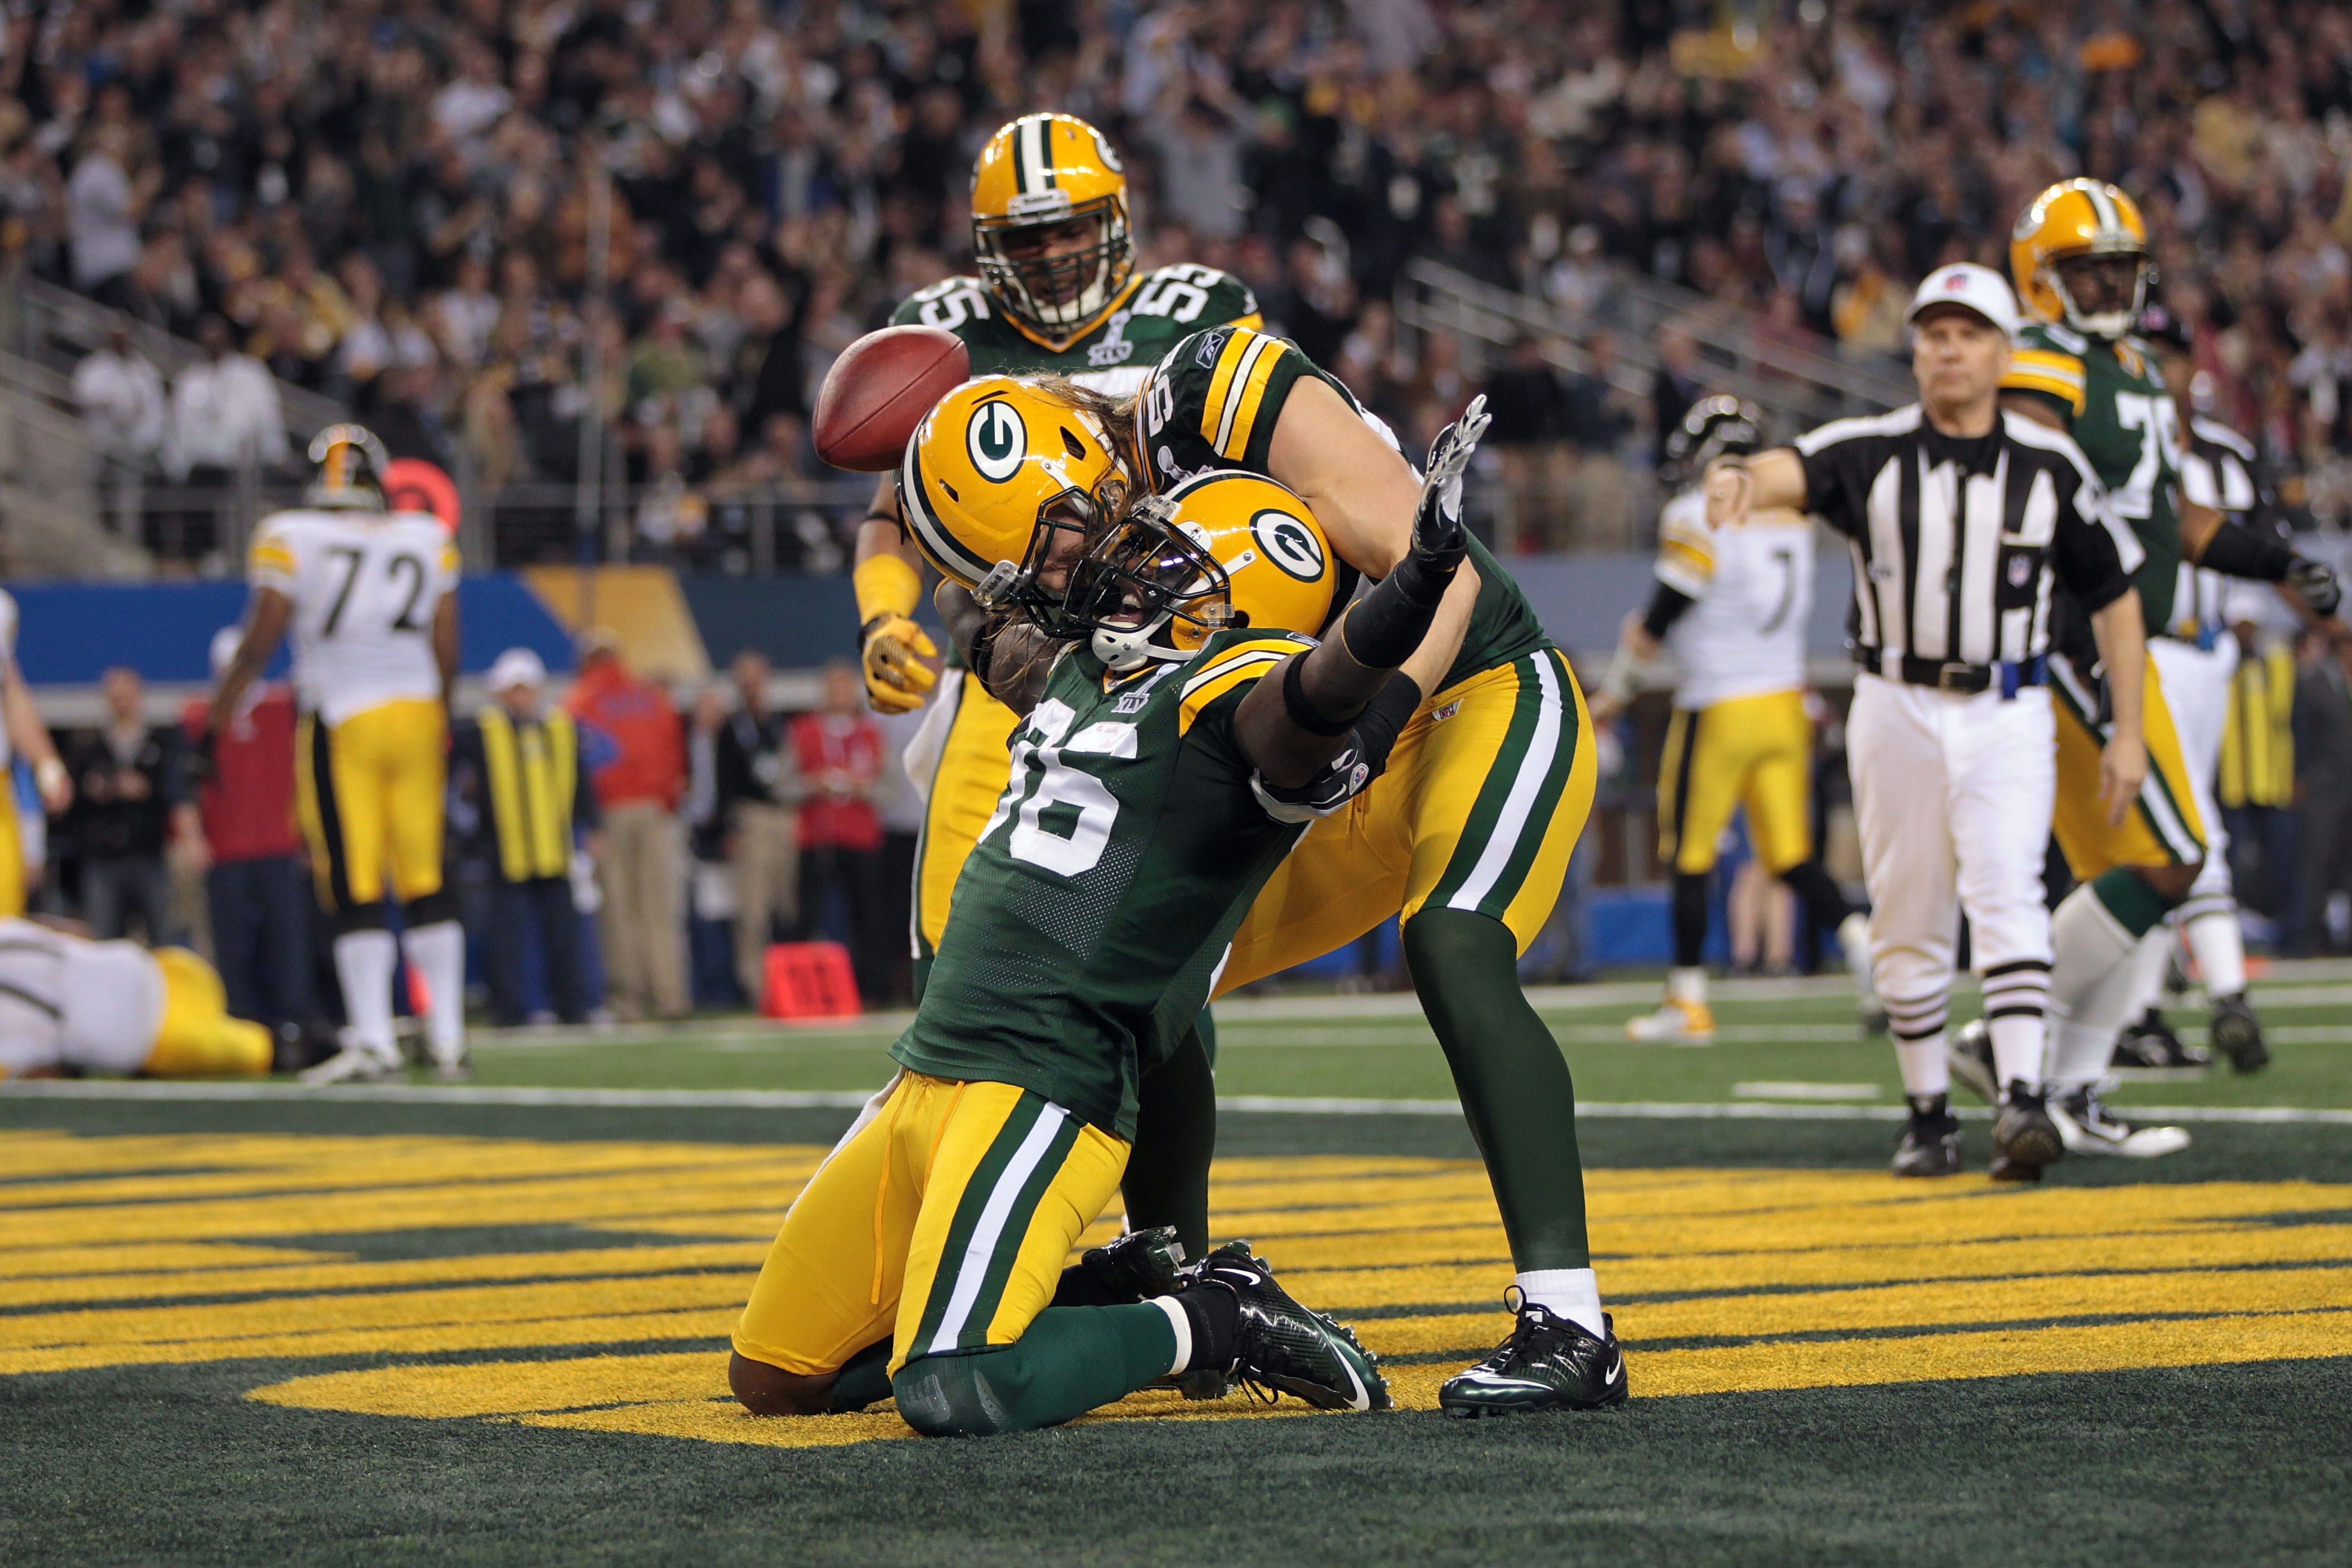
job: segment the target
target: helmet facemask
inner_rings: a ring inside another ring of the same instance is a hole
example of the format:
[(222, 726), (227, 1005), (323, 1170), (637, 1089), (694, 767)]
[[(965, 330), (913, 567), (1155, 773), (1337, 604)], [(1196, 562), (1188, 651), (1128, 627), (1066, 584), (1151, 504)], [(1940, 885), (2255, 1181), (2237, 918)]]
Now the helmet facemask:
[[(2042, 279), (2059, 299), (2065, 324), (2081, 333), (2110, 341), (2120, 340), (2135, 329), (2145, 307), (2154, 269), (2143, 246), (2136, 239), (2098, 245), (2045, 262)], [(2137, 265), (2129, 301), (2117, 308), (2093, 312), (2080, 308), (2064, 279), (2063, 268), (2067, 263), (2086, 258), (2131, 260)]]
[[(1133, 275), (1136, 256), (1123, 200), (1116, 194), (1073, 205), (1065, 193), (1051, 191), (1037, 195), (1016, 197), (1006, 218), (974, 219), (975, 262), (983, 279), (1003, 311), (1016, 321), (1049, 334), (1071, 335), (1102, 312)], [(1097, 225), (1096, 243), (1068, 254), (1015, 258), (1004, 243), (1013, 236), (1090, 219)]]
[(1177, 508), (1163, 497), (1144, 497), (1096, 539), (1072, 570), (1062, 612), (1071, 631), (1092, 630), (1092, 651), (1112, 671), (1126, 674), (1153, 661), (1189, 660), (1211, 633), (1240, 622), (1231, 606), (1231, 576), (1202, 543), (1172, 522)]

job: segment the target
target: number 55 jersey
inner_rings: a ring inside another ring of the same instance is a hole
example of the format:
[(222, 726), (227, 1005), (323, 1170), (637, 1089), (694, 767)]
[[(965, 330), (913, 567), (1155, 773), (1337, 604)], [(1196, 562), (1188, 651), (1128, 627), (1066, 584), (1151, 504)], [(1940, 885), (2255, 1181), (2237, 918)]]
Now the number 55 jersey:
[(331, 914), (374, 906), (390, 891), (405, 904), (440, 891), (446, 726), (431, 632), (441, 601), (457, 583), (458, 553), (442, 525), (427, 513), (294, 510), (267, 519), (248, 552), (248, 581), (291, 600), (295, 689), (304, 715), (297, 739), (297, 806), (322, 902)]

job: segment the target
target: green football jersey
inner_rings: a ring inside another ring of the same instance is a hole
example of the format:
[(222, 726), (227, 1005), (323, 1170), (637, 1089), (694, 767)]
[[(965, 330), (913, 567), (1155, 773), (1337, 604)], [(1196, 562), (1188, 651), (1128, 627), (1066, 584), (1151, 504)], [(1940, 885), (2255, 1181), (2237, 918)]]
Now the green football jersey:
[(2108, 493), (2115, 513), (2133, 528), (2147, 555), (2133, 579), (2141, 597), (2147, 628), (2151, 635), (2168, 631), (2181, 557), (2178, 508), (2182, 442), (2176, 405), (2150, 353), (2133, 338), (2113, 342), (2091, 339), (2061, 326), (2036, 322), (2021, 329), (2002, 389), (2028, 393), (2053, 407)]
[[(1163, 491), (1202, 471), (1228, 469), (1265, 475), (1275, 429), (1286, 398), (1302, 379), (1312, 376), (1334, 389), (1392, 445), (1394, 434), (1361, 406), (1350, 390), (1286, 340), (1241, 324), (1196, 332), (1177, 344), (1150, 370), (1137, 398), (1133, 462), (1156, 491)], [(1481, 588), (1460, 654), (1443, 680), (1442, 690), (1486, 669), (1512, 662), (1550, 643), (1522, 591), (1486, 548), (1473, 538), (1468, 553), (1480, 576)]]
[(925, 325), (954, 332), (967, 345), (972, 375), (1057, 373), (1115, 398), (1132, 392), (1149, 366), (1180, 339), (1204, 327), (1230, 323), (1254, 327), (1262, 323), (1257, 302), (1249, 287), (1226, 273), (1205, 267), (1175, 264), (1137, 276), (1098, 321), (1058, 353), (1045, 347), (1005, 318), (978, 277), (954, 277), (919, 291), (900, 305), (891, 317), (891, 325)]
[(1304, 830), (1307, 814), (1263, 797), (1233, 729), (1234, 713), (1255, 681), (1310, 642), (1286, 632), (1239, 629), (1215, 633), (1189, 662), (1159, 664), (1117, 677), (1081, 643), (1062, 655), (1041, 698), (1012, 735), (1010, 781), (958, 878), (951, 910), (917, 1017), (890, 1050), (905, 1068), (941, 1078), (1012, 1083), (1033, 1090), (1093, 1124), (1133, 1140), (1139, 1081), (1174, 1050), (1206, 1002), (1233, 933), (1267, 878)]

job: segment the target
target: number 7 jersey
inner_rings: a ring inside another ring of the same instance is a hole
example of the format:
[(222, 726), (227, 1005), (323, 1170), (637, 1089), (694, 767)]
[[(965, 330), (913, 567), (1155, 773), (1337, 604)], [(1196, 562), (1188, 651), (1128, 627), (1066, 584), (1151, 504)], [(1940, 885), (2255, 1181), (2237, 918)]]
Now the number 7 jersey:
[(294, 683), (300, 706), (332, 726), (381, 704), (402, 699), (440, 700), (442, 682), (432, 645), (432, 627), (441, 598), (455, 589), (459, 574), (458, 553), (443, 525), (427, 513), (293, 510), (267, 518), (248, 550), (248, 583), (286, 594), (293, 603)]

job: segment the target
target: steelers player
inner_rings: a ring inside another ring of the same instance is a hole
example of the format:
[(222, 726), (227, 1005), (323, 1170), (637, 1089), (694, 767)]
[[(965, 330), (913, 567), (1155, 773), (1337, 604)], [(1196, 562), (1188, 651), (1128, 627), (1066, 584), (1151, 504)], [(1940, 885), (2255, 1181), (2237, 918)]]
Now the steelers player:
[[(1240, 281), (1213, 268), (1178, 264), (1139, 274), (1123, 165), (1098, 130), (1071, 115), (1039, 112), (1015, 119), (992, 134), (975, 163), (971, 203), (978, 277), (952, 277), (917, 292), (893, 313), (892, 325), (919, 324), (951, 331), (966, 344), (972, 374), (1055, 372), (1114, 396), (1131, 391), (1146, 367), (1175, 340), (1204, 325), (1261, 322), (1255, 297)], [(934, 721), (948, 727), (929, 793), (915, 874), (913, 931), (919, 985), (942, 932), (960, 867), (1003, 787), (1013, 715), (950, 662)], [(906, 536), (892, 482), (885, 479), (859, 531), (853, 580), (861, 623), (862, 663), (870, 703), (879, 712), (899, 714), (921, 706), (936, 677), (919, 659), (937, 651), (913, 618), (921, 591), (920, 555)]]
[[(1517, 957), (1547, 920), (1591, 801), (1595, 766), (1581, 692), (1517, 587), (1475, 539), (1429, 631), (1436, 670), (1398, 739), (1387, 777), (1354, 808), (1317, 825), (1269, 880), (1236, 934), (1217, 988), (1222, 992), (1331, 950), (1400, 915), (1408, 962), (1486, 1160), (1515, 1260), (1517, 1319), (1511, 1337), (1486, 1363), (1447, 1382), (1441, 1402), (1466, 1416), (1583, 1403), (1579, 1358), (1608, 1334), (1589, 1253), (1571, 1081), (1558, 1045), (1517, 985)], [(1201, 474), (1236, 472), (1268, 476), (1302, 498), (1339, 564), (1385, 580), (1406, 554), (1422, 486), (1388, 432), (1341, 384), (1282, 339), (1233, 325), (1188, 336), (1153, 365), (1133, 398), (1110, 400), (1064, 382), (968, 384), (941, 402), (910, 442), (899, 497), (918, 541), (949, 578), (993, 596), (1036, 580), (1032, 555), (989, 561), (940, 523), (983, 495), (1027, 522), (1053, 499), (1053, 489), (1015, 507), (1012, 449), (1044, 450), (1084, 496), (1147, 489), (1165, 497)], [(1180, 1049), (1145, 1087), (1138, 1161), (1192, 1174), (1167, 1178), (1167, 1209), (1140, 1213), (1130, 1184), (1129, 1222), (1179, 1225), (1189, 1247), (1205, 1227), (1205, 1175), (1214, 1135), (1213, 1084), (1200, 1052)], [(1121, 470), (1079, 486), (1096, 462), (1088, 421), (1107, 436)], [(1253, 548), (1280, 566), (1294, 549), (1272, 534)]]
[(131, 941), (93, 941), (18, 918), (0, 918), (0, 1079), (56, 1076), (71, 1070), (166, 1077), (264, 1074), (271, 1069), (274, 1041), (264, 1025), (229, 1017), (220, 976), (199, 955), (179, 946), (149, 950)]
[[(755, 1414), (824, 1413), (880, 1396), (872, 1347), (887, 1338), (888, 1388), (902, 1416), (925, 1435), (1005, 1433), (1059, 1423), (1170, 1375), (1207, 1370), (1329, 1408), (1376, 1409), (1391, 1402), (1373, 1360), (1340, 1325), (1297, 1306), (1241, 1242), (1120, 1300), (1063, 1301), (1063, 1266), (1076, 1239), (1116, 1193), (1141, 1115), (1137, 1089), (1191, 1028), (1252, 898), (1312, 822), (1343, 810), (1383, 763), (1396, 730), (1368, 734), (1376, 703), (1403, 679), (1408, 716), (1419, 692), (1408, 674), (1465, 554), (1458, 479), (1484, 419), (1450, 429), (1395, 570), (1318, 645), (1281, 623), (1323, 624), (1337, 596), (1330, 553), (1300, 498), (1254, 475), (1213, 475), (1106, 517), (1116, 469), (1100, 423), (1004, 378), (982, 378), (948, 397), (909, 445), (906, 505), (923, 538), (955, 565), (996, 557), (975, 599), (1030, 633), (1016, 656), (996, 644), (1017, 629), (1000, 622), (969, 643), (973, 666), (1018, 713), (1005, 793), (977, 837), (917, 1017), (891, 1050), (900, 1068), (792, 1206), (733, 1336), (730, 1385)], [(1593, 1372), (1622, 1398), (1622, 1359), (1595, 1342)]]
[[(1662, 1009), (1627, 1021), (1628, 1037), (1650, 1042), (1706, 1043), (1715, 1036), (1702, 958), (1708, 922), (1708, 883), (1719, 840), (1736, 808), (1744, 807), (1759, 863), (1795, 892), (1816, 927), (1835, 932), (1861, 989), (1865, 1025), (1883, 1021), (1869, 985), (1869, 928), (1814, 856), (1810, 820), (1812, 727), (1805, 707), (1804, 664), (1813, 574), (1813, 522), (1801, 511), (1758, 511), (1720, 530), (1707, 526), (1705, 495), (1694, 484), (1673, 499), (1662, 512), (1655, 588), (1647, 609), (1623, 624), (1618, 652), (1593, 707), (1596, 723), (1605, 723), (1627, 704), (1659, 652), (1671, 649), (1680, 673), (1658, 785), (1659, 858), (1674, 869), (1673, 923), (1675, 956)], [(1671, 474), (1695, 482), (1717, 456), (1750, 455), (1761, 448), (1761, 410), (1733, 397), (1714, 395), (1693, 405), (1665, 449)]]
[[(19, 614), (13, 596), (0, 589), (0, 782), (7, 782), (13, 756), (21, 754), (30, 763), (42, 804), (51, 814), (64, 811), (73, 800), (70, 776), (58, 754), (15, 656)], [(13, 787), (0, 800), (0, 918), (21, 915), (26, 907), (26, 871)]]
[(427, 513), (386, 511), (382, 486), (386, 456), (379, 440), (359, 425), (337, 424), (320, 432), (309, 451), (319, 470), (304, 507), (266, 518), (247, 554), (251, 601), (243, 638), (209, 707), (208, 733), (223, 734), (246, 687), (258, 676), (290, 627), (295, 643), (294, 682), (303, 714), (297, 737), (298, 809), (320, 901), (335, 922), (334, 958), (350, 1024), (342, 1051), (305, 1075), (320, 1082), (384, 1077), (398, 1070), (391, 992), (400, 956), (383, 908), (387, 893), (402, 904), (406, 953), (428, 989), (427, 1034), (436, 1078), (464, 1077), (464, 940), (454, 895), (442, 883), (447, 706), (458, 668), (457, 550), (440, 523)]
[[(2021, 329), (2003, 389), (2003, 406), (2072, 434), (2146, 551), (2135, 579), (2151, 638), (2172, 630), (2177, 580), (2183, 560), (2228, 576), (2294, 583), (2318, 612), (2332, 612), (2340, 595), (2332, 572), (2180, 494), (2182, 441), (2175, 403), (2145, 343), (2134, 335), (2151, 275), (2144, 220), (2130, 196), (2105, 182), (2074, 178), (2047, 188), (2020, 214), (2011, 237), (2011, 268), (2020, 298), (2039, 319)], [(2137, 807), (2113, 826), (2100, 808), (2096, 769), (2105, 737), (2096, 653), (2088, 647), (2087, 617), (2062, 619), (2050, 665), (2059, 733), (2059, 776), (2053, 832), (2080, 885), (2053, 913), (2051, 1109), (2071, 1150), (2145, 1157), (2176, 1152), (2189, 1141), (2182, 1128), (2137, 1128), (2105, 1113), (2095, 1092), (2120, 1028), (2151, 998), (2139, 993), (2134, 953), (2142, 940), (2164, 941), (2164, 917), (2185, 900), (2203, 866), (2207, 836), (2154, 658), (2147, 660), (2144, 707), (2149, 768)], [(1990, 1081), (1989, 1045), (1979, 1029), (1953, 1037), (1954, 1069), (1980, 1092)]]

